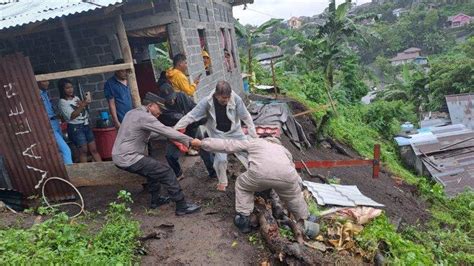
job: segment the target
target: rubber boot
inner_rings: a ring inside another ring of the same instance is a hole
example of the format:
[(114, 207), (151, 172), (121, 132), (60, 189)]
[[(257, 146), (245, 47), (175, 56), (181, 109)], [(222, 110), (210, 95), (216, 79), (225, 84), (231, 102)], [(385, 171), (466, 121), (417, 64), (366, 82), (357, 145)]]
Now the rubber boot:
[(246, 216), (242, 214), (238, 213), (235, 217), (234, 220), (234, 224), (240, 231), (241, 232), (245, 234), (249, 233), (251, 230), (250, 221), (249, 216)]
[(176, 204), (176, 209), (175, 214), (178, 216), (194, 213), (200, 210), (202, 208), (199, 205), (186, 202), (183, 198), (183, 200), (177, 201)]
[(310, 239), (314, 239), (319, 234), (320, 228), (319, 224), (306, 220), (304, 220), (303, 225), (303, 233)]

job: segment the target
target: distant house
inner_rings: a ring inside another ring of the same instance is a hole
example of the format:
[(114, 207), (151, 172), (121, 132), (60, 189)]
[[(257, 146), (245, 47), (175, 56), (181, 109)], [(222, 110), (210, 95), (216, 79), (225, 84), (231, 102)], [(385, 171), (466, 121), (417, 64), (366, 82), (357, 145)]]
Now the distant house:
[(418, 64), (423, 65), (427, 64), (427, 58), (420, 55), (421, 51), (421, 48), (412, 47), (407, 49), (400, 53), (396, 54), (398, 55), (390, 59), (391, 64), (395, 66), (412, 62)]
[(473, 17), (467, 15), (462, 13), (456, 14), (458, 15), (448, 17), (447, 23), (449, 28), (455, 28), (462, 27), (466, 25), (470, 24), (473, 19)]
[(399, 17), (404, 13), (408, 12), (409, 11), (403, 8), (396, 8), (398, 9), (394, 9), (392, 12), (393, 15), (397, 17)]
[(288, 21), (288, 26), (292, 29), (297, 29), (301, 27), (302, 25), (302, 20), (300, 18), (296, 17), (291, 17)]

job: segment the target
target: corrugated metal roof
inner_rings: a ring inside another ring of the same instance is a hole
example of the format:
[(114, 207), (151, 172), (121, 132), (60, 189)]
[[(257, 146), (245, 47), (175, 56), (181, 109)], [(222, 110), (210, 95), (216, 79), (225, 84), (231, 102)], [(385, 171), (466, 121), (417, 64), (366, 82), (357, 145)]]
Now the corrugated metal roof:
[(123, 0), (91, 0), (87, 1), (83, 0), (20, 0), (16, 2), (4, 4), (0, 4), (0, 30), (26, 25), (32, 23), (66, 16), (90, 11), (110, 6), (123, 2)]
[(444, 186), (446, 195), (450, 196), (454, 196), (467, 188), (474, 189), (474, 147), (460, 149), (449, 151), (431, 156), (422, 160), (423, 163), (435, 181), (440, 183)]
[(474, 129), (474, 92), (469, 94), (465, 94), (451, 95), (445, 96), (447, 104), (449, 111), (450, 117), (453, 123), (457, 123), (462, 124), (469, 128)]
[(357, 206), (370, 206), (383, 207), (384, 205), (376, 202), (369, 198), (365, 196), (358, 190), (357, 186), (344, 185), (322, 184), (306, 181), (302, 182), (308, 189), (316, 200), (319, 205), (333, 205), (354, 207)]

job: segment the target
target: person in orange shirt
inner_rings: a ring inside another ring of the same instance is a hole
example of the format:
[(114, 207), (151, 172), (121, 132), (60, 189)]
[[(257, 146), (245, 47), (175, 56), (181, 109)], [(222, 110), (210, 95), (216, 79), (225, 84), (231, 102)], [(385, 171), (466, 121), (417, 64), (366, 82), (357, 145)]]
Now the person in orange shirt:
[(190, 84), (188, 79), (185, 74), (187, 70), (187, 60), (185, 54), (178, 54), (173, 57), (173, 68), (167, 69), (166, 76), (172, 85), (175, 91), (179, 92), (180, 91), (192, 97), (195, 92), (200, 80), (200, 75), (196, 78), (192, 84)]

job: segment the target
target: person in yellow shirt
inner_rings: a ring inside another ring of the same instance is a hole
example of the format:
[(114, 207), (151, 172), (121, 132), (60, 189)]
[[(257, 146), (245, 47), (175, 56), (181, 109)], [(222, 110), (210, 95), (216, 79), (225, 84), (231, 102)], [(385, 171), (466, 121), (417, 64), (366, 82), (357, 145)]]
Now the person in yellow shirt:
[(211, 61), (209, 54), (204, 50), (202, 50), (202, 55), (205, 69), (206, 73), (206, 75), (210, 75), (210, 71)]
[(178, 54), (173, 57), (173, 68), (168, 69), (166, 72), (166, 76), (172, 85), (175, 91), (179, 92), (180, 91), (192, 97), (195, 92), (200, 80), (200, 75), (196, 78), (192, 84), (190, 84), (188, 79), (185, 74), (187, 70), (187, 60), (185, 54)]

